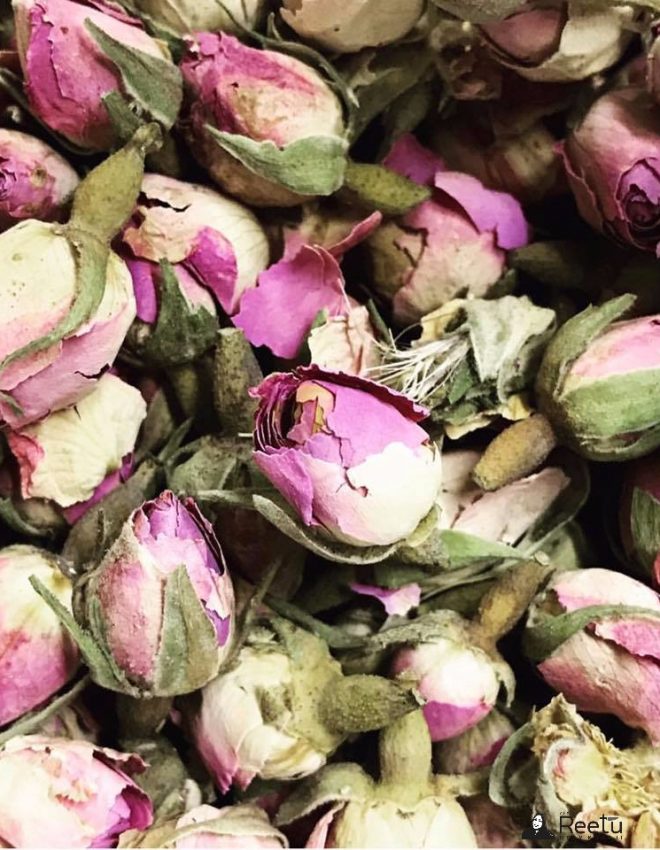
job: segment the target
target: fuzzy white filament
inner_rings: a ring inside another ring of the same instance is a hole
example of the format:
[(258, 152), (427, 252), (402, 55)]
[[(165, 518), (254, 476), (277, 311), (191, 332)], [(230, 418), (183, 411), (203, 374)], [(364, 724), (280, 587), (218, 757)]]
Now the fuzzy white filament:
[(394, 340), (389, 343), (380, 343), (382, 354), (382, 363), (369, 369), (369, 377), (405, 394), (414, 400), (421, 403), (427, 400), (446, 384), (468, 353), (470, 347), (468, 337), (460, 332), (437, 340), (416, 344), (406, 349), (398, 349)]

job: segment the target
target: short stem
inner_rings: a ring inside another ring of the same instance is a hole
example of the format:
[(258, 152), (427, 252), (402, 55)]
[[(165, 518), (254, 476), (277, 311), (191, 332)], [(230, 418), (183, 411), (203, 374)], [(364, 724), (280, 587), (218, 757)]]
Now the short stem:
[(421, 709), (402, 716), (381, 732), (379, 750), (381, 783), (387, 785), (416, 792), (429, 786), (432, 763), (432, 745), (426, 721)]
[(265, 600), (268, 606), (278, 614), (310, 632), (325, 641), (331, 649), (363, 649), (369, 642), (363, 638), (352, 637), (336, 627), (330, 626), (315, 618), (297, 606), (271, 594), (267, 594)]
[(119, 739), (136, 739), (147, 738), (159, 732), (166, 721), (170, 712), (173, 701), (171, 697), (156, 697), (149, 699), (139, 699), (123, 694), (116, 694), (116, 710), (119, 727)]

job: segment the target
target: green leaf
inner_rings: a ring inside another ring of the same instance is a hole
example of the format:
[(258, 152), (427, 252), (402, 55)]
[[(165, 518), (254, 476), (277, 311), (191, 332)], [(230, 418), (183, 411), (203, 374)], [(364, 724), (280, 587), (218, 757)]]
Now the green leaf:
[(168, 576), (165, 587), (162, 631), (154, 681), (153, 696), (173, 696), (194, 691), (202, 687), (218, 672), (220, 656), (215, 629), (204, 608), (192, 584), (185, 566), (181, 565)]
[(51, 608), (78, 646), (84, 660), (90, 671), (93, 680), (102, 687), (115, 691), (127, 692), (125, 686), (128, 684), (122, 674), (118, 674), (116, 666), (108, 661), (107, 654), (99, 645), (94, 637), (77, 623), (73, 616), (62, 604), (59, 600), (35, 575), (29, 577), (30, 584)]
[(614, 605), (594, 605), (557, 615), (553, 615), (538, 611), (533, 622), (528, 624), (523, 641), (523, 647), (526, 655), (534, 662), (540, 662), (552, 655), (564, 642), (591, 623), (598, 622), (603, 620), (616, 621), (634, 618), (640, 619), (660, 620), (660, 612), (636, 606)]
[(330, 561), (351, 564), (370, 564), (379, 562), (390, 556), (396, 551), (397, 545), (363, 547), (353, 546), (335, 541), (303, 525), (291, 509), (262, 496), (254, 495), (253, 502), (256, 510), (267, 520), (287, 536), (310, 551)]
[(634, 545), (635, 555), (651, 577), (654, 565), (660, 553), (660, 502), (649, 493), (639, 488), (635, 488), (632, 495), (631, 512), (631, 532)]
[(346, 168), (343, 193), (366, 209), (377, 210), (387, 215), (402, 215), (431, 197), (431, 190), (414, 182), (392, 170), (378, 164), (358, 163), (349, 161)]
[(287, 825), (311, 813), (320, 807), (334, 802), (370, 799), (373, 795), (375, 783), (356, 763), (336, 763), (323, 768), (295, 788), (280, 805), (276, 818), (276, 825), (281, 826)]
[(346, 167), (346, 155), (348, 147), (346, 140), (338, 136), (312, 136), (292, 142), (280, 148), (270, 140), (259, 142), (242, 135), (223, 132), (207, 124), (206, 129), (221, 148), (238, 160), (254, 174), (302, 195), (330, 195), (342, 186)]
[(125, 91), (147, 115), (167, 129), (171, 128), (177, 119), (182, 100), (183, 88), (181, 73), (175, 65), (163, 58), (155, 57), (134, 48), (127, 46), (108, 35), (88, 18), (84, 24), (101, 49), (120, 72)]
[(146, 361), (158, 366), (177, 366), (192, 362), (211, 348), (215, 340), (218, 327), (217, 317), (201, 306), (195, 307), (189, 303), (182, 291), (174, 268), (165, 258), (160, 263), (160, 276), (158, 290), (158, 315), (155, 323), (148, 333), (146, 341), (139, 351)]

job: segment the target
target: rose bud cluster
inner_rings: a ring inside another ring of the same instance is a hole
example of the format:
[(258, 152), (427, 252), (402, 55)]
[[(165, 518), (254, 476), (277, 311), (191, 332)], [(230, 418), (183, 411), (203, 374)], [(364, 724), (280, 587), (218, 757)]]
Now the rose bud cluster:
[[(145, 769), (145, 764), (138, 756), (96, 746), (85, 741), (73, 741), (30, 735), (13, 737), (0, 751), (0, 786), (4, 790), (0, 799), (0, 839), (8, 847), (115, 847), (121, 834), (130, 829), (145, 830), (153, 821), (152, 806), (148, 796), (131, 777)], [(24, 795), (28, 787), (30, 791), (28, 803)]]
[[(187, 92), (187, 134), (193, 153), (220, 187), (247, 203), (258, 206), (289, 206), (299, 204), (305, 194), (329, 194), (341, 185), (344, 151), (344, 125), (340, 101), (320, 75), (304, 62), (283, 53), (246, 47), (229, 34), (197, 33), (189, 42), (181, 67)], [(282, 157), (295, 144), (308, 163), (310, 174), (296, 162), (289, 167)], [(322, 171), (328, 174), (328, 181), (316, 183)], [(326, 168), (320, 169), (326, 157), (329, 161)]]
[(12, 601), (10, 605), (3, 606), (0, 622), (0, 725), (4, 725), (38, 707), (64, 686), (76, 673), (80, 661), (77, 648), (56, 616), (40, 597), (30, 583), (31, 576), (36, 576), (61, 604), (71, 610), (72, 582), (60, 570), (57, 558), (47, 551), (24, 545), (13, 545), (0, 550), (0, 590), (3, 599)]
[(256, 464), (294, 508), (305, 525), (319, 528), (336, 539), (358, 546), (385, 545), (402, 540), (412, 532), (433, 506), (440, 484), (439, 455), (419, 423), (425, 418), (425, 411), (402, 395), (366, 379), (322, 370), (315, 367), (305, 367), (288, 374), (274, 373), (253, 391), (260, 404), (256, 416), (254, 460)]
[(392, 303), (393, 316), (398, 324), (416, 322), (423, 316), (466, 291), (472, 296), (484, 296), (504, 273), (506, 268), (506, 251), (527, 244), (529, 237), (529, 228), (518, 201), (511, 195), (485, 188), (481, 182), (471, 175), (445, 170), (443, 163), (419, 145), (412, 136), (404, 136), (395, 145), (383, 163), (391, 169), (433, 189), (432, 198), (415, 207), (398, 221), (388, 222), (376, 231), (368, 241), (373, 273), (373, 283), (378, 293)]
[(269, 249), (265, 234), (257, 220), (248, 209), (205, 186), (186, 183), (156, 174), (147, 174), (144, 178), (135, 212), (119, 238), (122, 254), (132, 275), (137, 307), (137, 321), (129, 336), (129, 345), (143, 358), (152, 363), (169, 365), (192, 361), (213, 345), (218, 328), (218, 305), (228, 315), (235, 314), (244, 292), (255, 285), (258, 274), (267, 266)]
[(44, 221), (61, 220), (79, 182), (78, 175), (65, 159), (39, 139), (15, 130), (0, 129), (0, 229), (5, 229), (24, 219), (36, 219)]
[(660, 713), (657, 708), (660, 689), (660, 596), (645, 585), (625, 575), (609, 570), (594, 568), (558, 574), (536, 600), (530, 609), (527, 626), (527, 649), (543, 679), (583, 711), (614, 714), (630, 727), (643, 729), (656, 745), (660, 739)]

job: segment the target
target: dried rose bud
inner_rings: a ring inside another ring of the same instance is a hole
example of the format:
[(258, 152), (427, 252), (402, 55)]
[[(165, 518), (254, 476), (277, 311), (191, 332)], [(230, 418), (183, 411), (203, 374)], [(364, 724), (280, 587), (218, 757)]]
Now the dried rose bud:
[(215, 32), (220, 31), (229, 32), (240, 31), (240, 25), (252, 29), (258, 24), (264, 10), (264, 0), (226, 0), (221, 5), (215, 0), (168, 0), (167, 4), (159, 0), (135, 0), (135, 8), (146, 15), (153, 21), (166, 27), (181, 35), (203, 31)]
[(344, 676), (340, 664), (331, 655), (324, 641), (284, 620), (259, 622), (249, 634), (234, 664), (201, 690), (201, 702), (194, 697), (183, 703), (183, 723), (217, 787), (225, 794), (233, 785), (245, 790), (254, 779), (293, 780), (315, 773), (350, 734), (380, 728), (416, 708), (416, 700), (408, 692), (389, 680), (369, 675)]
[(642, 573), (644, 577), (651, 578), (655, 587), (660, 587), (660, 455), (656, 453), (636, 460), (628, 465), (624, 477), (619, 516), (621, 539), (626, 554)]
[(72, 407), (51, 414), (38, 422), (7, 434), (8, 445), (19, 466), (22, 499), (49, 499), (62, 508), (69, 522), (74, 523), (90, 507), (121, 484), (132, 472), (132, 455), (140, 428), (147, 411), (146, 404), (139, 391), (112, 374), (105, 374), (91, 393)]
[(420, 183), (435, 187), (432, 199), (421, 203), (398, 222), (391, 221), (380, 227), (368, 240), (375, 286), (380, 295), (391, 301), (395, 320), (402, 325), (414, 322), (464, 292), (477, 297), (485, 295), (505, 272), (507, 250), (527, 244), (529, 229), (519, 204), (511, 195), (486, 189), (480, 181), (468, 174), (446, 171), (441, 161), (423, 148), (410, 136), (404, 136), (397, 143), (384, 162), (386, 166)]
[(366, 379), (307, 366), (292, 373), (276, 373), (268, 377), (254, 392), (260, 403), (256, 417), (254, 458), (257, 465), (293, 506), (306, 525), (319, 527), (337, 539), (357, 546), (386, 545), (406, 538), (430, 510), (437, 495), (440, 476), (439, 455), (419, 423), (425, 416), (425, 411), (402, 395)]
[(597, 99), (580, 124), (568, 137), (562, 148), (568, 179), (582, 217), (592, 226), (625, 246), (629, 245), (657, 253), (660, 234), (658, 226), (660, 179), (656, 172), (656, 163), (660, 155), (660, 119), (655, 101), (641, 89), (633, 87), (612, 91)]
[(583, 79), (604, 70), (618, 61), (632, 37), (632, 30), (625, 27), (633, 21), (634, 15), (632, 6), (621, 4), (605, 8), (565, 2), (552, 6), (532, 0), (504, 20), (483, 24), (481, 30), (496, 57), (503, 63), (528, 79), (543, 82), (566, 82)]
[[(217, 672), (228, 651), (233, 630), (234, 594), (220, 547), (211, 527), (191, 499), (180, 501), (168, 490), (155, 499), (146, 502), (130, 516), (117, 539), (99, 564), (76, 590), (77, 601), (76, 614), (95, 640), (114, 661), (125, 678), (112, 683), (115, 690), (157, 696), (169, 696), (193, 691), (208, 682)], [(92, 667), (92, 675), (101, 680), (102, 671)]]
[(376, 782), (356, 764), (344, 763), (330, 765), (291, 794), (279, 809), (277, 820), (284, 825), (315, 812), (315, 824), (305, 846), (315, 848), (393, 847), (408, 848), (471, 848), (477, 846), (474, 834), (462, 806), (431, 776), (431, 744), (425, 722), (418, 710), (389, 725), (380, 735), (380, 781)]
[(405, 36), (419, 20), (424, 8), (422, 0), (347, 0), (335, 0), (329, 3), (322, 0), (283, 0), (281, 13), (283, 18), (303, 39), (310, 40), (329, 50), (344, 53), (356, 52), (368, 47), (376, 47), (391, 43)]
[(495, 660), (485, 651), (472, 643), (463, 622), (458, 615), (453, 628), (447, 630), (447, 637), (436, 637), (399, 649), (392, 662), (392, 674), (398, 682), (414, 683), (415, 690), (424, 701), (423, 712), (433, 741), (442, 741), (460, 735), (483, 720), (493, 709), (503, 682), (501, 662)]
[[(305, 194), (329, 194), (339, 188), (343, 171), (334, 171), (327, 185), (315, 184), (312, 174), (307, 188), (299, 161), (290, 170), (281, 157), (281, 151), (293, 144), (304, 145), (311, 166), (318, 177), (326, 156), (343, 156), (343, 122), (340, 102), (317, 72), (296, 58), (272, 50), (259, 50), (245, 46), (233, 37), (220, 33), (198, 33), (189, 42), (181, 67), (187, 90), (188, 108), (187, 131), (194, 155), (222, 188), (246, 202), (258, 206), (291, 206), (301, 202)], [(257, 161), (275, 157), (280, 167), (269, 168)]]
[(85, 741), (66, 741), (61, 739), (29, 735), (12, 738), (0, 752), (0, 787), (4, 788), (0, 800), (0, 839), (7, 847), (113, 847), (122, 833), (129, 829), (146, 829), (153, 820), (152, 806), (149, 798), (130, 776), (145, 769), (145, 763), (137, 756), (95, 746)]
[(265, 811), (256, 805), (246, 803), (217, 808), (211, 805), (202, 804), (191, 809), (177, 819), (155, 826), (145, 834), (125, 834), (122, 839), (122, 847), (151, 847), (174, 848), (178, 850), (201, 850), (214, 848), (231, 850), (242, 847), (258, 850), (262, 848), (285, 848), (289, 846), (286, 837), (271, 824)]
[(505, 715), (494, 708), (484, 719), (453, 739), (443, 741), (435, 749), (435, 761), (442, 774), (460, 774), (469, 773), (491, 765), (504, 744), (514, 731), (514, 727)]
[(59, 690), (75, 674), (79, 662), (77, 649), (56, 616), (30, 585), (30, 576), (36, 575), (66, 608), (71, 608), (71, 581), (59, 571), (55, 557), (51, 553), (28, 546), (15, 545), (0, 550), (0, 591), (3, 599), (11, 599), (13, 604), (4, 606), (0, 626), (0, 725), (4, 725), (38, 706)]
[(77, 174), (67, 161), (41, 140), (15, 130), (0, 129), (0, 229), (6, 229), (20, 220), (33, 218), (45, 221), (59, 220), (79, 181)]
[(269, 249), (266, 237), (256, 218), (243, 206), (206, 187), (186, 183), (156, 174), (147, 174), (144, 179), (134, 216), (121, 234), (122, 254), (131, 272), (136, 296), (138, 321), (129, 338), (129, 343), (146, 361), (168, 365), (190, 362), (213, 346), (218, 330), (217, 304), (229, 315), (236, 312), (243, 292), (256, 285), (257, 275), (267, 266)]
[(100, 29), (103, 34), (143, 58), (152, 58), (168, 66), (160, 45), (144, 31), (138, 21), (104, 3), (79, 3), (72, 0), (13, 0), (17, 43), (29, 102), (39, 118), (49, 127), (83, 149), (108, 150), (116, 143), (116, 134), (102, 98), (110, 93), (123, 91), (122, 71), (104, 49), (88, 26), (89, 22)]
[[(660, 400), (655, 392), (660, 364), (660, 316), (648, 316), (627, 321), (616, 321), (629, 310), (634, 302), (634, 295), (624, 295), (597, 307), (590, 307), (567, 321), (551, 341), (544, 355), (536, 386), (540, 408), (564, 442), (591, 460), (623, 460), (647, 454), (660, 444)], [(630, 404), (631, 393), (637, 401)]]
[[(135, 302), (130, 276), (124, 263), (112, 252), (109, 257), (103, 298), (94, 315), (58, 344), (51, 345), (44, 351), (29, 352), (3, 367), (3, 361), (55, 328), (71, 308), (78, 294), (78, 275), (76, 251), (69, 238), (54, 225), (30, 220), (15, 226), (0, 236), (0, 256), (6, 274), (11, 276), (16, 285), (0, 289), (0, 419), (16, 429), (75, 402), (92, 390), (97, 381), (96, 376), (113, 361), (135, 316)], [(45, 285), (50, 293), (47, 302), (42, 297)]]
[(656, 745), (660, 738), (660, 596), (641, 583), (623, 574), (608, 570), (596, 568), (559, 573), (538, 597), (530, 609), (527, 626), (528, 651), (545, 681), (582, 710), (616, 715), (627, 725), (644, 730)]

